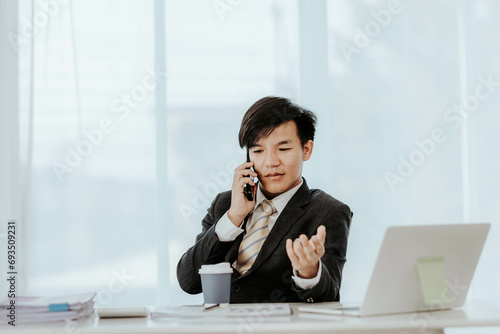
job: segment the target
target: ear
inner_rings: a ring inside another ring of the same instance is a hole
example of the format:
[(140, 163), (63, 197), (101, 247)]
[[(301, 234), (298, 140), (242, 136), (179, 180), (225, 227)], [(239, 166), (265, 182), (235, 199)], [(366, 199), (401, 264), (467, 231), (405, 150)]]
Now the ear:
[(312, 140), (309, 140), (308, 142), (303, 145), (303, 161), (305, 161), (309, 160), (312, 154), (314, 144)]

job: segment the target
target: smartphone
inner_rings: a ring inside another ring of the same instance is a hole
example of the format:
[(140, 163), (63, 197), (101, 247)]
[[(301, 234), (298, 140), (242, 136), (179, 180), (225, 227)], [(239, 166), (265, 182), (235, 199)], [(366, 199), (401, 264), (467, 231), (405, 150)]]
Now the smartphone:
[[(252, 201), (254, 200), (254, 197), (251, 185), (247, 183), (244, 185), (243, 192), (245, 196), (246, 196), (247, 200)], [(250, 162), (249, 154), (249, 150), (247, 148), (247, 162)]]

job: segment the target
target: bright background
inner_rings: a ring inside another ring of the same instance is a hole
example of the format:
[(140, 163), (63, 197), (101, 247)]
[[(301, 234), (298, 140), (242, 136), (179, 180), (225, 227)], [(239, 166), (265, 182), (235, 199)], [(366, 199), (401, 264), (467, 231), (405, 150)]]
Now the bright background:
[[(201, 296), (190, 296), (180, 291), (175, 274), (176, 262), (201, 230), (200, 222), (216, 193), (230, 188), (233, 168), (245, 160), (236, 140), (242, 115), (255, 100), (268, 95), (285, 96), (314, 111), (319, 118), (313, 158), (305, 164), (304, 175), (310, 187), (320, 188), (349, 205), (354, 214), (341, 294), (343, 301), (362, 300), (386, 226), (440, 223), (491, 222), (492, 227), (468, 297), (500, 304), (500, 178), (500, 130), (500, 44), (496, 43), (500, 30), (500, 3), (494, 0), (460, 1), (402, 1), (393, 8), (390, 1), (314, 1), (256, 0), (250, 1), (56, 0), (12, 1), (0, 0), (2, 21), (0, 93), (6, 106), (1, 109), (1, 222), (11, 218), (19, 220), (19, 288), (26, 294), (41, 295), (99, 291), (98, 302), (105, 306), (201, 303)], [(493, 81), (489, 96), (470, 107), (464, 117), (453, 111), (454, 106), (473, 101), (477, 87), (490, 76)], [(435, 144), (427, 156), (419, 152), (418, 142), (428, 141), (435, 129), (441, 129), (446, 141)], [(398, 174), (402, 159), (415, 161), (413, 170), (391, 187), (386, 173)], [(71, 167), (62, 170), (70, 151), (79, 149), (86, 154)], [(96, 131), (104, 121), (109, 131), (100, 137)], [(89, 132), (97, 144), (84, 145)]]

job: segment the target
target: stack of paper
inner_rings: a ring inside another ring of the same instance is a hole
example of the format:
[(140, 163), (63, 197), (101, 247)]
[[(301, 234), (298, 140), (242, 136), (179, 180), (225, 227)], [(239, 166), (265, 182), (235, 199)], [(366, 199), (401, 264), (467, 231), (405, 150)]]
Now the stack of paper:
[(88, 293), (54, 297), (19, 297), (3, 300), (0, 304), (0, 314), (3, 319), (7, 319), (8, 324), (13, 325), (28, 323), (38, 323), (62, 321), (70, 321), (83, 319), (94, 313), (94, 301), (95, 293)]

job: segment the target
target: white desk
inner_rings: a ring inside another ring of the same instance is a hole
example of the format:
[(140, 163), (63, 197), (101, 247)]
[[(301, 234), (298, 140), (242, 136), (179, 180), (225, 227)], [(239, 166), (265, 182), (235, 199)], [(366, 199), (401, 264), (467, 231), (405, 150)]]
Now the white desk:
[[(500, 326), (500, 307), (479, 301), (468, 301), (464, 307), (460, 309), (432, 312), (366, 317), (362, 318), (298, 313), (296, 309), (299, 304), (291, 304), (293, 315), (286, 317), (260, 317), (228, 319), (224, 318), (205, 318), (199, 319), (177, 318), (168, 318), (157, 320), (146, 318), (114, 319), (100, 319), (96, 316), (79, 324), (63, 325), (24, 325), (16, 326), (16, 333), (91, 333), (95, 334), (110, 333), (262, 333), (364, 333), (378, 334), (443, 333), (444, 328), (461, 327), (494, 326)], [(8, 328), (1, 326), (0, 332)]]

